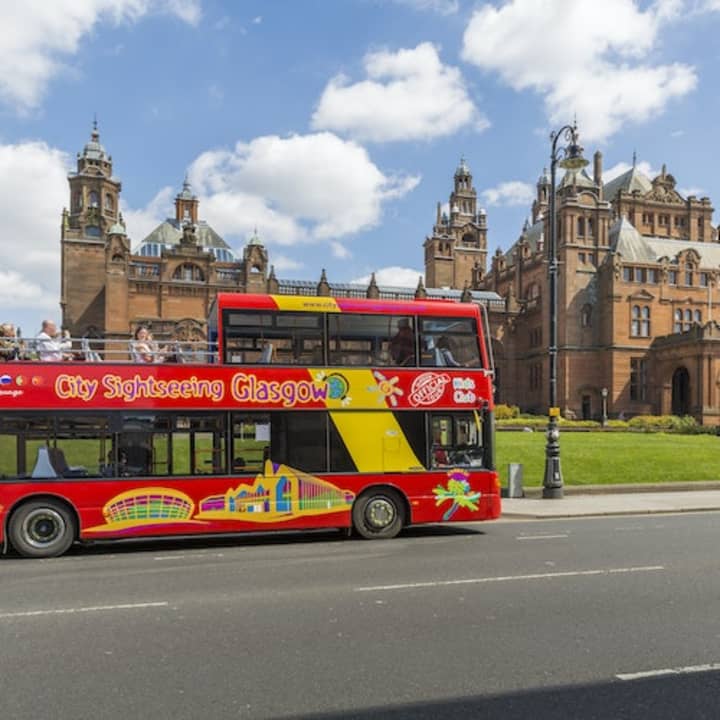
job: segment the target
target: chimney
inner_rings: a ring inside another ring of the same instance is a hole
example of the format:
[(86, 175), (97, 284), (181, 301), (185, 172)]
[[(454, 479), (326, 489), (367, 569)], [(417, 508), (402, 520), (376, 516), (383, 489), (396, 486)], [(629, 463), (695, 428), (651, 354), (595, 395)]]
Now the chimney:
[(594, 183), (598, 190), (598, 199), (602, 201), (602, 154), (599, 150), (594, 153)]

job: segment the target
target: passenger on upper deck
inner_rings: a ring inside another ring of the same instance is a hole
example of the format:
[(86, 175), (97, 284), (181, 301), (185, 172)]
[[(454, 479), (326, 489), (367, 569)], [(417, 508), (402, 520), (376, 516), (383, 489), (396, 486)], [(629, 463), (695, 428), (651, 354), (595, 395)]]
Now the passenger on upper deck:
[(400, 318), (398, 321), (398, 328), (397, 332), (390, 341), (389, 346), (391, 356), (394, 363), (398, 365), (408, 365), (413, 363), (415, 352), (415, 343), (414, 334), (408, 318)]
[(10, 323), (3, 323), (0, 327), (0, 360), (5, 361), (10, 361), (18, 358), (19, 351), (16, 339), (15, 327)]
[(152, 335), (146, 326), (139, 325), (134, 334), (134, 339), (131, 343), (132, 360), (135, 362), (146, 363), (150, 363), (163, 362), (164, 356), (167, 351), (167, 347), (159, 348), (155, 342)]
[(57, 327), (54, 321), (45, 319), (42, 323), (42, 328), (35, 339), (35, 347), (37, 354), (39, 360), (50, 362), (61, 361), (72, 358), (70, 351), (72, 343), (66, 330), (61, 337), (58, 333)]

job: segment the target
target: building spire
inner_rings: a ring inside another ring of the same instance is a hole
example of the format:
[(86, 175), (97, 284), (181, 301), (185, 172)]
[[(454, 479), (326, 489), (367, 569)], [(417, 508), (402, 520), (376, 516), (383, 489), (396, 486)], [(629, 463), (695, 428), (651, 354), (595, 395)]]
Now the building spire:
[(632, 164), (633, 169), (635, 169), (636, 165), (636, 151), (634, 150), (633, 149)]

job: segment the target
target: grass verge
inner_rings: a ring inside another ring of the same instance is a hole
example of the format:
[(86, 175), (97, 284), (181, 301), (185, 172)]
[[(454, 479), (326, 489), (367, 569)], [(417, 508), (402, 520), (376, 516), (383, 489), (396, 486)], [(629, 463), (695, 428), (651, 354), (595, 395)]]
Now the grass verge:
[[(683, 435), (659, 433), (640, 433), (564, 432), (560, 437), (561, 463), (564, 483), (568, 485), (589, 485), (720, 480), (720, 438), (707, 435)], [(523, 467), (523, 484), (529, 487), (542, 485), (544, 469), (546, 440), (544, 432), (498, 432), (496, 436), (497, 464), (502, 484), (507, 484), (508, 463), (521, 463)]]

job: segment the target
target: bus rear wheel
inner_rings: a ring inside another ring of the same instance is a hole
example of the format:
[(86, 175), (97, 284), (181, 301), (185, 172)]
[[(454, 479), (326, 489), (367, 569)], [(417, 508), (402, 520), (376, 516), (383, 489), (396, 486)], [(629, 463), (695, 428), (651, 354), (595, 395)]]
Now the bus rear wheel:
[(46, 558), (59, 556), (66, 552), (75, 540), (77, 528), (72, 512), (63, 503), (49, 499), (28, 501), (15, 510), (10, 518), (8, 526), (8, 534), (10, 542), (16, 551), (22, 556), (32, 558)]
[(400, 531), (404, 524), (404, 508), (401, 499), (397, 493), (388, 489), (369, 490), (360, 496), (355, 502), (352, 512), (353, 525), (357, 533), (365, 539), (387, 539), (395, 537)]

